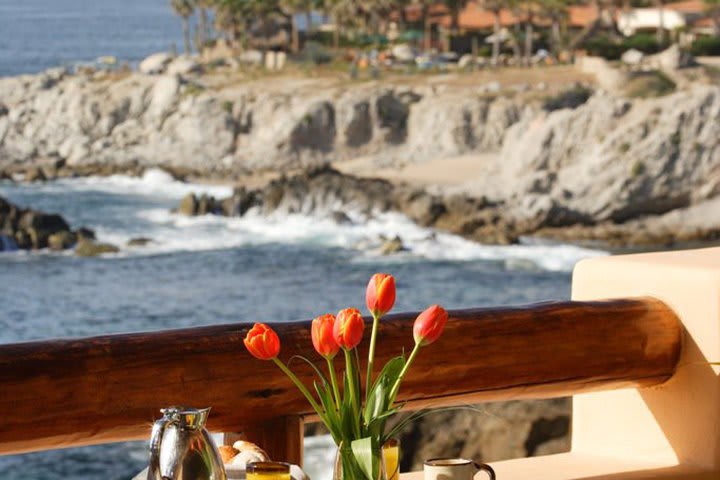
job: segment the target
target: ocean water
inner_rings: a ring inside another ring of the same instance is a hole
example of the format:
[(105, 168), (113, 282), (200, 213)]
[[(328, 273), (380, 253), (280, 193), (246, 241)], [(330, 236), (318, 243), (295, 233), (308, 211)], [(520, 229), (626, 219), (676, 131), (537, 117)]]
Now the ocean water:
[[(365, 223), (341, 226), (321, 219), (299, 216), (229, 218), (215, 217), (186, 218), (169, 212), (189, 190), (222, 196), (230, 193), (230, 187), (180, 184), (160, 170), (150, 170), (141, 179), (122, 176), (65, 180), (29, 185), (0, 183), (0, 195), (17, 204), (62, 214), (75, 228), (82, 225), (95, 229), (100, 240), (123, 245), (128, 239), (140, 236), (152, 238), (155, 242), (145, 247), (123, 249), (122, 253), (98, 258), (78, 258), (69, 253), (0, 252), (0, 343), (55, 337), (71, 337), (113, 332), (143, 331), (242, 321), (283, 321), (308, 318), (346, 306), (362, 307), (366, 281), (376, 270), (394, 273), (398, 282), (397, 310), (417, 310), (436, 302), (450, 308), (518, 304), (544, 300), (569, 298), (570, 269), (578, 259), (604, 253), (570, 246), (484, 246), (454, 236), (425, 230), (396, 215), (385, 215)], [(125, 479), (143, 468), (147, 458), (143, 442), (127, 443), (0, 457), (0, 478), (7, 480)], [(411, 251), (387, 258), (366, 249), (380, 233), (402, 236)], [(307, 448), (310, 458), (323, 458), (329, 453), (320, 439)]]
[(91, 62), (104, 55), (112, 55), (123, 61), (134, 63), (153, 52), (170, 50), (174, 45), (180, 52), (183, 44), (180, 18), (173, 15), (169, 0), (0, 0), (0, 76), (34, 73), (61, 65), (72, 65), (78, 62)]

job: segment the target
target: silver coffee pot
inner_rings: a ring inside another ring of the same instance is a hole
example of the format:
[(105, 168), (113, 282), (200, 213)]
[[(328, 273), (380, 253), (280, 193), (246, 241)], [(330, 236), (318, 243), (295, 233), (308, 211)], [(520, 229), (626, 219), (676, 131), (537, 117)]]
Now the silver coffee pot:
[(204, 428), (210, 409), (198, 409), (179, 407), (169, 407), (161, 410), (163, 417), (154, 423), (149, 447), (150, 451), (150, 461), (146, 480), (227, 480), (226, 475), (218, 449), (208, 431)]

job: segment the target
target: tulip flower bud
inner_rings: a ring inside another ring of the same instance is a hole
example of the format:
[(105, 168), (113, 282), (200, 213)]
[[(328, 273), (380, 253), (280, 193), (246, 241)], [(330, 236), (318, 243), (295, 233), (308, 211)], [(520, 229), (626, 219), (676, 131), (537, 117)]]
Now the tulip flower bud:
[(441, 336), (448, 319), (448, 312), (438, 305), (433, 305), (421, 313), (415, 320), (413, 331), (415, 342), (422, 346), (428, 345), (434, 342)]
[(244, 339), (244, 343), (248, 351), (255, 357), (261, 360), (272, 360), (278, 356), (280, 349), (280, 341), (275, 331), (266, 325), (261, 323), (256, 323), (249, 331)]
[(381, 316), (391, 310), (395, 302), (396, 293), (395, 284), (395, 280), (392, 275), (381, 273), (377, 273), (371, 277), (366, 290), (366, 303), (370, 312), (377, 317)]
[(360, 342), (362, 338), (364, 327), (364, 321), (359, 311), (354, 308), (347, 308), (339, 312), (334, 323), (333, 334), (333, 338), (338, 345), (346, 350), (350, 350), (356, 347)]
[(339, 344), (335, 340), (333, 336), (333, 329), (335, 322), (335, 316), (331, 314), (325, 314), (313, 319), (311, 327), (311, 334), (313, 345), (316, 351), (322, 356), (329, 359), (333, 358), (338, 352), (340, 348)]

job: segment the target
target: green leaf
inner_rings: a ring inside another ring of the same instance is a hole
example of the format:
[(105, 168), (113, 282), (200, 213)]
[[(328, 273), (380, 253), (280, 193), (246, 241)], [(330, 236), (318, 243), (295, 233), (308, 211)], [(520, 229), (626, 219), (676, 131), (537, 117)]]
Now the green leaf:
[(384, 422), (393, 412), (388, 415), (388, 410), (391, 406), (391, 400), (390, 396), (392, 387), (399, 376), (405, 364), (405, 360), (403, 356), (398, 356), (388, 361), (383, 368), (372, 387), (363, 414), (363, 416), (368, 434), (376, 438), (384, 432)]
[(373, 441), (373, 437), (366, 437), (358, 440), (354, 440), (351, 444), (353, 454), (357, 463), (367, 480), (376, 480), (379, 476), (380, 467), (378, 453), (379, 455), (379, 449)]
[(321, 370), (311, 361), (305, 357), (301, 355), (295, 355), (288, 360), (288, 368), (294, 359), (298, 359), (302, 360), (308, 364), (316, 373), (323, 383), (323, 384), (327, 384), (328, 382), (324, 376)]
[(324, 422), (328, 428), (336, 444), (340, 443), (343, 434), (341, 421), (339, 413), (336, 408), (332, 395), (326, 385), (322, 386), (315, 381), (314, 386), (320, 399), (325, 412)]
[(476, 411), (474, 412), (485, 413), (485, 411), (475, 406), (469, 405), (461, 405), (463, 406), (458, 406), (435, 409), (425, 409), (414, 412), (406, 418), (399, 422), (388, 432), (383, 435), (381, 439), (383, 443), (388, 439), (395, 437), (408, 425), (414, 421), (433, 413), (438, 413), (446, 411), (465, 410)]
[(359, 419), (353, 407), (352, 394), (347, 376), (347, 374), (343, 374), (343, 383), (344, 387), (343, 392), (343, 398), (341, 404), (341, 422), (344, 439), (355, 439), (360, 437), (358, 423), (359, 425)]

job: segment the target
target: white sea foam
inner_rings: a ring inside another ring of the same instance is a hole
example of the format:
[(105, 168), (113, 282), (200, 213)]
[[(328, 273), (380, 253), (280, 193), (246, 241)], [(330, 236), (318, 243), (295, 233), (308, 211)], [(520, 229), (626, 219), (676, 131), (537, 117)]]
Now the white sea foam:
[(232, 194), (232, 187), (225, 185), (216, 185), (180, 182), (176, 180), (169, 174), (161, 169), (154, 168), (146, 170), (141, 177), (133, 177), (125, 175), (113, 175), (104, 177), (94, 176), (70, 179), (61, 179), (43, 184), (34, 185), (33, 187), (41, 191), (94, 191), (121, 194), (131, 194), (145, 196), (151, 196), (167, 198), (181, 198), (185, 195), (192, 192), (199, 194), (204, 193), (218, 197), (228, 196)]
[(410, 261), (417, 258), (456, 261), (485, 260), (504, 262), (511, 268), (519, 268), (567, 271), (580, 259), (605, 253), (568, 245), (531, 245), (489, 246), (470, 241), (457, 236), (420, 227), (402, 215), (394, 213), (380, 214), (363, 223), (340, 225), (329, 219), (300, 215), (279, 215), (263, 216), (251, 211), (245, 217), (229, 218), (216, 216), (188, 217), (159, 208), (137, 212), (140, 218), (154, 225), (149, 231), (137, 232), (98, 230), (100, 238), (120, 244), (139, 234), (153, 238), (155, 242), (146, 246), (132, 249), (135, 254), (147, 254), (177, 251), (196, 251), (229, 248), (267, 243), (301, 244), (356, 249), (359, 253), (357, 261), (370, 261), (381, 255), (382, 236), (389, 238), (397, 236), (401, 238), (406, 251), (390, 256), (384, 257), (384, 261)]
[[(383, 262), (405, 262), (420, 259), (455, 261), (485, 260), (503, 263), (507, 268), (537, 270), (568, 271), (582, 258), (606, 254), (605, 252), (568, 245), (521, 245), (501, 246), (483, 245), (458, 236), (421, 227), (399, 213), (383, 213), (374, 215), (368, 219), (354, 212), (347, 212), (353, 222), (349, 224), (337, 224), (334, 220), (315, 215), (277, 214), (265, 216), (251, 210), (243, 217), (231, 218), (216, 216), (189, 217), (169, 212), (169, 208), (157, 206), (158, 201), (149, 201), (147, 207), (125, 215), (134, 215), (137, 221), (107, 222), (92, 225), (100, 240), (122, 246), (133, 237), (149, 237), (154, 241), (144, 246), (125, 248), (117, 256), (144, 255), (182, 251), (203, 251), (272, 243), (299, 244), (352, 249), (357, 251), (356, 262), (374, 261), (381, 255), (379, 251), (384, 238), (400, 237), (405, 248), (403, 252), (383, 257)], [(228, 186), (189, 184), (178, 181), (162, 170), (150, 169), (141, 178), (122, 175), (61, 180), (32, 186), (39, 192), (93, 191), (114, 194), (159, 199), (161, 204), (175, 205), (179, 199), (190, 192), (205, 193), (221, 198), (232, 194), (232, 188)]]

